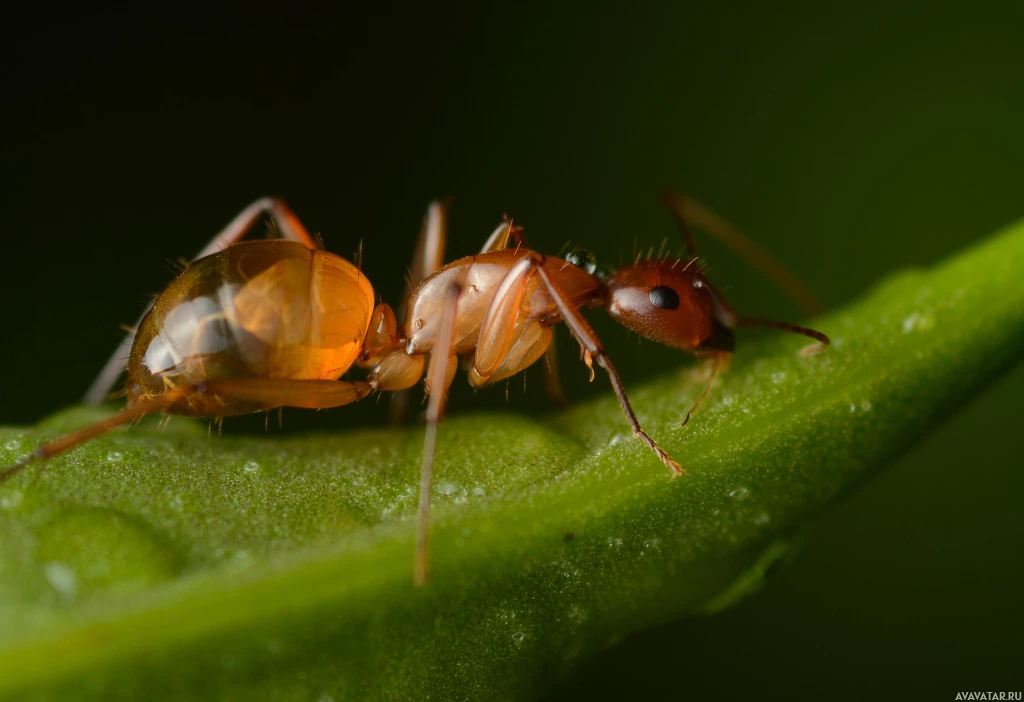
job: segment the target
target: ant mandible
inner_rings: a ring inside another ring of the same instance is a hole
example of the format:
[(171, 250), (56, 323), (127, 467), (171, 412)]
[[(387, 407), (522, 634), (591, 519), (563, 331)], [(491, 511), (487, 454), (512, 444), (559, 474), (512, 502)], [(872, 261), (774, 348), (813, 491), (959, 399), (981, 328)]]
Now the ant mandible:
[[(26, 459), (0, 473), (0, 484), (36, 460), (44, 460), (151, 413), (217, 417), (263, 412), (280, 407), (328, 408), (345, 405), (377, 392), (407, 390), (425, 377), (427, 429), (422, 459), (414, 582), (426, 583), (428, 511), (438, 424), (460, 357), (466, 361), (471, 385), (482, 387), (521, 372), (552, 350), (554, 324), (563, 320), (577, 340), (593, 380), (595, 362), (606, 371), (631, 429), (675, 475), (684, 469), (641, 428), (616, 369), (580, 308), (602, 305), (611, 318), (646, 338), (709, 359), (711, 369), (703, 390), (683, 422), (684, 426), (705, 398), (734, 349), (733, 330), (739, 326), (766, 326), (806, 335), (819, 342), (809, 349), (820, 352), (830, 341), (823, 333), (783, 322), (737, 316), (700, 270), (688, 219), (721, 237), (811, 310), (814, 299), (785, 269), (738, 232), (693, 201), (669, 192), (665, 198), (687, 245), (686, 257), (638, 260), (606, 276), (596, 276), (593, 257), (579, 249), (563, 259), (540, 254), (527, 246), (521, 230), (508, 219), (493, 232), (480, 253), (441, 266), (446, 236), (446, 206), (436, 201), (429, 206), (411, 271), (406, 321), (400, 330), (392, 307), (374, 303), (374, 290), (357, 265), (321, 249), (284, 202), (272, 197), (258, 200), (241, 212), (154, 301), (132, 333), (127, 366), (116, 352), (87, 393), (86, 401), (94, 405), (108, 395), (121, 371), (126, 370), (126, 410), (38, 447)], [(282, 239), (241, 241), (264, 216), (271, 218)], [(354, 365), (370, 370), (365, 381), (338, 380)]]

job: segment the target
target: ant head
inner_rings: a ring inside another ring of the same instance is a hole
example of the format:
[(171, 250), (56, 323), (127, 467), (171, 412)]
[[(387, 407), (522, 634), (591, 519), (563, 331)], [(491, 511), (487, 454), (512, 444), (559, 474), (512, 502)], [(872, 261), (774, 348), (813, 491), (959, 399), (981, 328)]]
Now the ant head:
[(674, 260), (647, 260), (619, 269), (606, 280), (606, 312), (616, 321), (644, 337), (668, 346), (684, 349), (695, 349), (712, 343), (723, 334), (730, 336), (727, 331), (736, 326), (736, 316), (728, 307), (717, 291), (694, 266)]

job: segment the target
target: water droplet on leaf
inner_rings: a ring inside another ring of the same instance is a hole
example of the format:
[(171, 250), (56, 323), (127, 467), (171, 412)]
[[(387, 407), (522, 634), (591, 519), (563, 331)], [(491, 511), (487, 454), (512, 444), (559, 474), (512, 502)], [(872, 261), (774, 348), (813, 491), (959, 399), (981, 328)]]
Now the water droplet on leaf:
[(51, 562), (44, 565), (44, 574), (51, 587), (64, 599), (71, 600), (75, 598), (78, 590), (78, 579), (77, 575), (71, 568), (64, 564), (59, 562)]
[(0, 497), (0, 509), (7, 510), (13, 510), (18, 508), (21, 504), (23, 500), (23, 493), (19, 490), (14, 490), (1, 496)]

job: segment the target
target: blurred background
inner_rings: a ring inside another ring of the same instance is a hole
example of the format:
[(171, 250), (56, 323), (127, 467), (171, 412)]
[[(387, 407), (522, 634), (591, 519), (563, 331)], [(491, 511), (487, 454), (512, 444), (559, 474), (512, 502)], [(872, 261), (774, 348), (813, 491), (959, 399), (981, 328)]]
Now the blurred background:
[[(203, 14), (172, 10), (158, 18), (110, 10), (36, 17), (8, 27), (2, 111), (4, 270), (0, 285), (4, 375), (0, 424), (27, 424), (78, 400), (145, 302), (174, 275), (167, 262), (192, 255), (247, 203), (264, 194), (281, 194), (333, 252), (348, 256), (363, 241), (366, 273), (384, 299), (397, 303), (425, 204), (432, 197), (453, 196), (448, 258), (473, 253), (506, 211), (525, 226), (535, 248), (555, 254), (569, 241), (612, 263), (677, 235), (655, 199), (659, 188), (675, 184), (717, 209), (788, 263), (833, 306), (846, 304), (893, 270), (933, 264), (1024, 215), (1020, 165), (1024, 160), (1024, 5), (775, 3), (758, 9), (681, 2), (603, 10), (570, 6), (470, 8), (385, 1), (320, 9), (257, 11), (250, 5)], [(827, 699), (953, 699), (959, 690), (1018, 690), (1024, 687), (1023, 522), (1020, 506), (1024, 369), (1018, 368), (926, 441), (816, 523), (800, 556), (756, 597), (716, 617), (671, 623), (622, 641), (551, 692), (551, 698), (595, 699), (665, 692), (677, 697)], [(790, 303), (730, 252), (703, 238), (712, 276), (737, 308), (753, 315), (800, 318)], [(623, 329), (591, 316), (629, 385), (681, 363), (677, 352), (627, 341)], [(384, 423), (385, 402), (379, 408), (286, 414), (286, 432)], [(575, 346), (562, 331), (564, 380), (576, 400), (609, 390), (575, 366)], [(459, 383), (453, 413), (505, 408), (503, 386), (474, 395)], [(524, 392), (513, 382), (509, 402), (514, 411), (548, 411), (535, 369)], [(263, 430), (261, 420), (227, 422), (226, 431)]]

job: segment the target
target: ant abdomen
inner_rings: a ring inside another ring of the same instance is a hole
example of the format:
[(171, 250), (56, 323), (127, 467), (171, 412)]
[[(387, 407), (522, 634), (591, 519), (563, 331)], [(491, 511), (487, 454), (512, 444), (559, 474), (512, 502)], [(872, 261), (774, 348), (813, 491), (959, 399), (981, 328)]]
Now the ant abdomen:
[[(290, 241), (272, 240), (240, 243), (194, 262), (164, 290), (140, 324), (128, 361), (126, 389), (131, 403), (163, 394), (168, 388), (212, 381), (252, 378), (335, 380), (353, 364), (361, 349), (372, 311), (373, 291), (368, 281), (353, 264), (335, 255)], [(246, 414), (267, 409), (261, 401), (229, 401), (199, 394), (170, 409), (177, 413), (197, 416)]]

